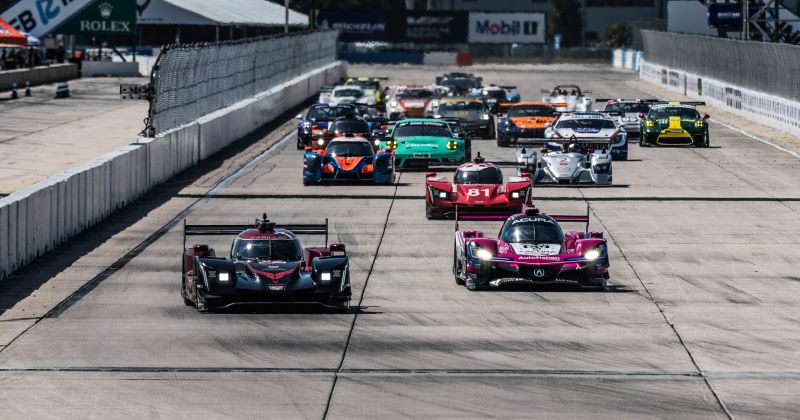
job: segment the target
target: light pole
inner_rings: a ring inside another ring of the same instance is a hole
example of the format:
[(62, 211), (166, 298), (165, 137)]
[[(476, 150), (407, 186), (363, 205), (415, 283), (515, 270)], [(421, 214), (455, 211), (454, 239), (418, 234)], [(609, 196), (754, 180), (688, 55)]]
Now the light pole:
[(285, 3), (285, 18), (284, 33), (288, 34), (289, 32), (289, 1), (291, 0), (285, 0), (284, 5)]

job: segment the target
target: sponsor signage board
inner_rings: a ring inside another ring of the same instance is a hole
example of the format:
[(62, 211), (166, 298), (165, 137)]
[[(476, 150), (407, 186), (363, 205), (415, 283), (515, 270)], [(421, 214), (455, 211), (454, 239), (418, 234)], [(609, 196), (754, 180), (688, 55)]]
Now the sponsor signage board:
[(363, 11), (341, 10), (331, 10), (323, 9), (316, 15), (316, 23), (318, 28), (323, 29), (336, 29), (341, 31), (339, 38), (340, 41), (386, 41), (388, 29), (388, 17), (386, 13), (381, 11)]
[(134, 35), (136, 31), (136, 2), (129, 0), (98, 0), (57, 28), (55, 32), (63, 34), (72, 34), (76, 35), (85, 34), (126, 35)]
[(472, 43), (545, 43), (545, 13), (499, 13), (469, 12), (468, 42)]
[(77, 13), (95, 0), (22, 0), (2, 14), (3, 19), (7, 21), (11, 26), (20, 31), (23, 31), (35, 37), (40, 38), (49, 33), (60, 25), (70, 17)]
[(467, 39), (468, 13), (464, 12), (409, 11), (404, 13), (397, 13), (392, 15), (389, 22), (390, 41), (398, 42), (458, 43), (465, 43)]

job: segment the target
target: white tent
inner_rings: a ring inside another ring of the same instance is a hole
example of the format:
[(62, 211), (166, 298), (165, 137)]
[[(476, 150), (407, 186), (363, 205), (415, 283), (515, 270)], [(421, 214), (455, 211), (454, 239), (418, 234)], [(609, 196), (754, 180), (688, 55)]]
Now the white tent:
[[(144, 2), (139, 0), (139, 9), (138, 24), (149, 25), (219, 25), (226, 26), (237, 25), (260, 26), (273, 26), (284, 25), (285, 19), (285, 10), (283, 6), (266, 0), (149, 0)], [(308, 16), (298, 12), (290, 10), (289, 15), (289, 24), (293, 26), (308, 26)]]

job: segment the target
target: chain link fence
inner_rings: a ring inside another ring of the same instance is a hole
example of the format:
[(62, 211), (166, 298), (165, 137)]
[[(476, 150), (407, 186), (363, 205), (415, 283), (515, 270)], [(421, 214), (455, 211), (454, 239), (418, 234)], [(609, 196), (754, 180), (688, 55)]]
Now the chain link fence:
[(800, 100), (800, 83), (797, 83), (797, 72), (800, 68), (800, 46), (794, 45), (737, 40), (642, 30), (644, 45), (645, 59), (649, 62), (711, 78), (744, 88), (766, 93), (793, 100)]
[(149, 115), (149, 127), (152, 134), (160, 133), (179, 126), (269, 89), (311, 70), (322, 67), (336, 60), (337, 31), (318, 31), (251, 39), (232, 42), (170, 45), (163, 48), (151, 75), (151, 87), (153, 94)]

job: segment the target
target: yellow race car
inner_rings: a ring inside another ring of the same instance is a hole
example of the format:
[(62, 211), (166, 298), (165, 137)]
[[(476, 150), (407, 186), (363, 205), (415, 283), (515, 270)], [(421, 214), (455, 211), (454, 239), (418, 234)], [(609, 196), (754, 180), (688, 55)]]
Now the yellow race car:
[(385, 81), (389, 78), (381, 77), (351, 77), (346, 79), (345, 80), (344, 85), (359, 86), (363, 91), (365, 95), (373, 95), (375, 99), (376, 108), (385, 112), (386, 106), (385, 99), (386, 95), (381, 87), (381, 81)]

